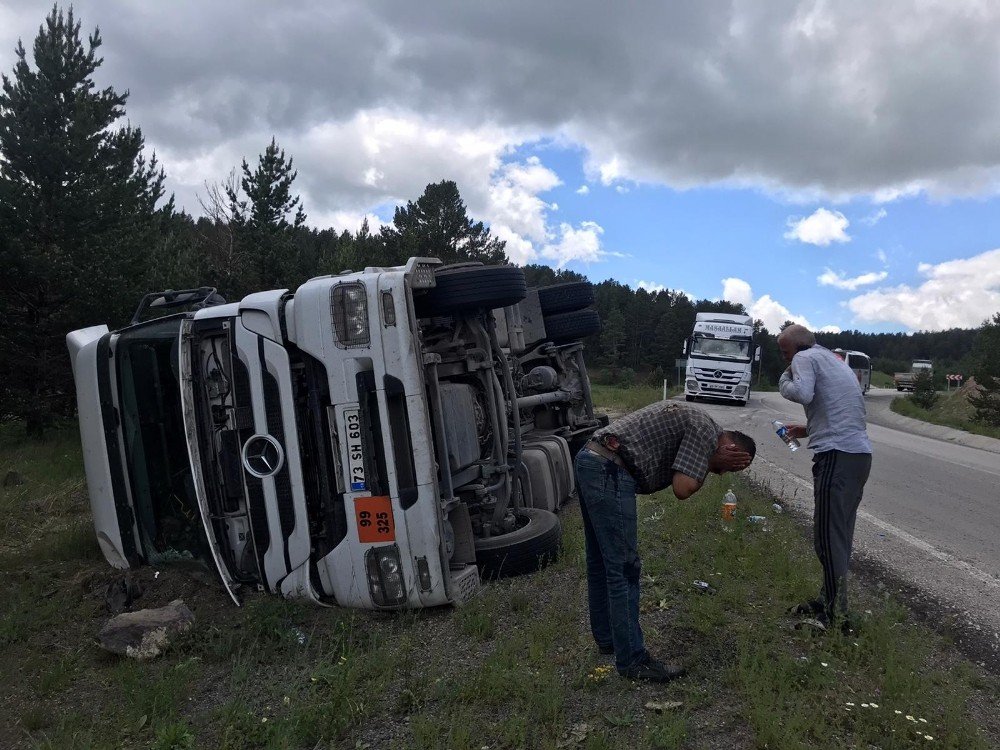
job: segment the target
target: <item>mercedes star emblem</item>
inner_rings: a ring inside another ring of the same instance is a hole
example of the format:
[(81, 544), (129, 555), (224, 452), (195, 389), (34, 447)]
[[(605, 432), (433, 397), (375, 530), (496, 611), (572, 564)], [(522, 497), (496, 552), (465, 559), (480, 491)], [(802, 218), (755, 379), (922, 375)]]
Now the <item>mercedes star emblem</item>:
[(717, 379), (721, 379), (722, 377), (722, 371), (718, 370), (713, 373), (713, 376)]
[(244, 466), (249, 473), (259, 478), (269, 477), (278, 472), (283, 463), (283, 451), (279, 443), (269, 435), (254, 435), (246, 441), (243, 447), (242, 456)]

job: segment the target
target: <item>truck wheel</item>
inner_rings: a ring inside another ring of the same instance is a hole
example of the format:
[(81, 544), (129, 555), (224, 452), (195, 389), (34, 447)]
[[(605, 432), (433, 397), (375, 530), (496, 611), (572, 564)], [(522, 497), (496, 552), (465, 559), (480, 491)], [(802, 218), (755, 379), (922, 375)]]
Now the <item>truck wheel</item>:
[(435, 273), (436, 286), (414, 299), (417, 317), (427, 317), (479, 310), (489, 310), (516, 304), (525, 298), (527, 289), (523, 270), (514, 266), (472, 266), (464, 264), (456, 266), (445, 266)]
[(686, 401), (691, 402), (695, 401), (697, 397), (690, 395), (685, 395), (685, 397)]
[(571, 282), (543, 287), (538, 289), (538, 297), (543, 315), (580, 310), (587, 307), (595, 302), (593, 286), (590, 282)]
[(515, 531), (475, 541), (477, 563), (484, 578), (513, 576), (537, 571), (556, 559), (560, 550), (561, 528), (557, 515), (546, 510), (526, 508), (515, 511), (522, 525)]
[(543, 320), (547, 338), (554, 343), (565, 343), (579, 340), (600, 332), (601, 328), (599, 314), (594, 310), (586, 309), (571, 312), (561, 313), (545, 316)]

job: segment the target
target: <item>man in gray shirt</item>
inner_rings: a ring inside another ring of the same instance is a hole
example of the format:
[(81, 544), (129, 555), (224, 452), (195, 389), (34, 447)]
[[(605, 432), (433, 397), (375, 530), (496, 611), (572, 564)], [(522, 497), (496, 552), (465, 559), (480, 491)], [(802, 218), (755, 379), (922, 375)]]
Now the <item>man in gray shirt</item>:
[(807, 425), (787, 425), (790, 437), (809, 439), (809, 448), (814, 451), (814, 546), (823, 570), (823, 582), (819, 599), (795, 606), (793, 613), (816, 616), (811, 622), (824, 628), (836, 621), (846, 630), (851, 629), (847, 619), (847, 579), (857, 513), (871, 468), (872, 448), (866, 432), (864, 397), (856, 376), (847, 364), (827, 349), (816, 344), (814, 334), (801, 325), (789, 325), (778, 335), (778, 347), (789, 366), (780, 378), (779, 389), (783, 397), (804, 405)]

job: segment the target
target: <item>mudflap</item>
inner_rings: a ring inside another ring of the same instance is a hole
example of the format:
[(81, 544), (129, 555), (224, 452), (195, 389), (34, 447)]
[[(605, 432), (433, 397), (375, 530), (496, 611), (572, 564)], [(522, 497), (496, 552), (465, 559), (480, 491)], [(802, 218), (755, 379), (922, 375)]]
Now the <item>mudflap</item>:
[(461, 607), (475, 596), (481, 585), (479, 574), (477, 566), (473, 564), (451, 572), (451, 582), (452, 604), (457, 607)]

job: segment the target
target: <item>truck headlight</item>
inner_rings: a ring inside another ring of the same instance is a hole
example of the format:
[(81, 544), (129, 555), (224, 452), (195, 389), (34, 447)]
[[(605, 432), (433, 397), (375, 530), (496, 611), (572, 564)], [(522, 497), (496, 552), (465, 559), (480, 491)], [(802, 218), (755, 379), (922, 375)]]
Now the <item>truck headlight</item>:
[(734, 394), (738, 396), (742, 396), (746, 394), (748, 389), (747, 385), (738, 385), (734, 390)]
[(693, 379), (688, 379), (686, 382), (686, 386), (688, 390), (694, 391), (698, 390), (698, 382)]
[(365, 555), (369, 590), (373, 600), (379, 606), (397, 606), (406, 602), (405, 581), (398, 547), (394, 544), (370, 548)]
[(344, 283), (334, 287), (331, 293), (331, 310), (338, 344), (344, 348), (364, 347), (370, 343), (370, 335), (368, 315), (367, 293), (363, 283)]

